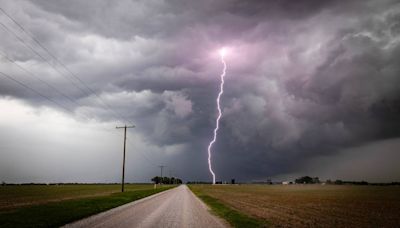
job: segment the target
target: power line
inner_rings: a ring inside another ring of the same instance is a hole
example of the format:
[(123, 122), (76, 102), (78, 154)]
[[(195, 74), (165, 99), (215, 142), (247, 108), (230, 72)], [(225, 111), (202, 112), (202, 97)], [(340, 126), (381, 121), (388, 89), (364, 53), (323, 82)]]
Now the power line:
[(52, 64), (48, 60), (35, 50), (32, 46), (27, 43), (19, 36), (10, 29), (4, 24), (0, 22), (0, 24), (3, 28), (3, 29), (17, 38), (23, 45), (29, 49), (40, 58), (47, 64), (56, 72), (62, 76), (63, 78), (67, 80), (72, 84), (78, 89), (84, 93), (85, 93), (86, 96), (90, 96), (90, 94), (88, 93), (80, 87), (73, 81), (69, 78), (68, 78), (61, 72)]
[[(26, 75), (34, 78), (51, 88), (58, 93), (73, 103), (77, 105), (79, 105), (75, 100), (62, 92), (55, 87), (43, 80), (13, 60), (0, 51), (0, 55), (2, 56), (10, 62), (14, 64), (26, 73)], [(54, 103), (67, 111), (73, 114), (75, 114), (76, 113), (72, 110), (68, 109), (67, 107), (63, 105), (58, 102), (34, 89), (21, 81), (14, 78), (8, 74), (8, 75), (2, 72), (4, 76), (22, 86), (25, 88), (29, 87), (28, 89), (32, 90), (35, 93), (45, 98), (53, 103)], [(102, 129), (106, 131), (111, 133), (115, 133), (114, 131), (110, 131), (110, 129), (107, 129), (102, 127)], [(82, 114), (79, 114), (87, 120), (89, 120), (88, 116), (86, 116)]]
[[(5, 73), (0, 71), (0, 75), (10, 80), (27, 89), (51, 102), (65, 110), (70, 113), (75, 114), (74, 111), (71, 110), (65, 106), (49, 97), (40, 92), (23, 82), (14, 78), (8, 74)], [(157, 166), (152, 162), (148, 158), (143, 152), (139, 150), (139, 152), (148, 163), (153, 166)], [(119, 134), (113, 131), (111, 131), (108, 129), (102, 127), (102, 129), (109, 133), (116, 134), (119, 136)], [(128, 142), (132, 145), (134, 144), (127, 138)], [(19, 66), (16, 62), (15, 64)], [(84, 116), (82, 116), (86, 118), (88, 117)], [(22, 68), (26, 70), (25, 68), (21, 67)], [(5, 57), (8, 59), (5, 55), (4, 57)], [(57, 88), (51, 87), (55, 89)], [(41, 82), (45, 83), (44, 81)], [(47, 84), (50, 86), (52, 85)], [(2, 54), (1, 51), (0, 54)], [(26, 72), (29, 73), (29, 71)]]
[[(45, 81), (42, 80), (36, 76), (31, 72), (14, 61), (8, 57), (6, 56), (0, 50), (0, 55), (7, 59), (9, 61), (17, 66), (27, 74), (35, 78), (41, 82), (45, 84), (59, 93), (67, 98), (72, 102), (78, 105), (74, 100), (67, 95), (64, 94), (56, 88), (54, 87), (50, 84)], [(4, 76), (13, 81), (26, 88), (29, 87), (30, 90), (35, 91), (33, 92), (43, 97), (44, 97), (48, 100), (66, 110), (71, 113), (75, 114), (74, 111), (70, 110), (58, 102), (55, 101), (49, 97), (44, 95), (31, 87), (30, 87), (24, 83), (18, 80), (13, 78), (9, 75), (5, 76), (4, 74)], [(158, 166), (150, 160), (143, 152), (139, 150), (139, 153), (149, 164), (153, 166)], [(115, 132), (111, 131), (108, 129), (102, 127), (102, 129), (107, 131), (107, 132), (115, 134)], [(133, 144), (127, 136), (127, 140), (133, 147)], [(81, 113), (81, 115), (87, 119), (88, 119), (87, 116), (83, 116)]]
[[(25, 47), (29, 48), (32, 52), (38, 56), (44, 61), (56, 72), (73, 84), (73, 85), (84, 93), (85, 93), (89, 98), (90, 94), (80, 87), (73, 81), (68, 78), (53, 65), (44, 57), (39, 53), (31, 46), (25, 42), (22, 38), (8, 28), (7, 26), (0, 22), (0, 25), (8, 32), (15, 36)], [(5, 55), (3, 53), (3, 57), (17, 65), (22, 69), (22, 67), (24, 71), (29, 72), (29, 71), (19, 65)], [(40, 79), (36, 75), (35, 79), (36, 78), (45, 84), (53, 88), (55, 88), (54, 87)], [(80, 105), (78, 103), (69, 97), (68, 100), (78, 105)], [(67, 95), (56, 89), (59, 93), (64, 94), (64, 96), (68, 97)], [(114, 115), (115, 119), (119, 119), (119, 118)], [(31, 75), (35, 75), (31, 72), (30, 73)], [(72, 111), (69, 112), (73, 113)]]
[(33, 73), (28, 70), (19, 64), (15, 62), (15, 61), (8, 57), (3, 53), (0, 50), (0, 55), (2, 56), (10, 62), (17, 66), (19, 68), (27, 74), (25, 75), (28, 75), (34, 78), (44, 84), (58, 93), (62, 96), (67, 99), (71, 102), (77, 105), (79, 105), (77, 102), (67, 95), (62, 92), (58, 89), (47, 82), (41, 79)]
[[(26, 84), (14, 78), (8, 74), (5, 73), (0, 71), (0, 75), (1, 75), (6, 78), (29, 90), (38, 95), (53, 103), (62, 108), (68, 112), (74, 114), (74, 112), (70, 110), (66, 107), (58, 102), (47, 96), (43, 94)], [(117, 133), (109, 131), (106, 128), (107, 132), (115, 134)], [(156, 166), (148, 160), (146, 159), (151, 165)], [(104, 127), (103, 129), (105, 129)]]
[[(39, 53), (31, 46), (28, 44), (20, 37), (15, 33), (8, 28), (7, 26), (0, 22), (0, 25), (8, 32), (15, 36), (15, 37), (35, 54), (41, 58), (44, 61), (52, 68), (58, 73), (66, 79), (77, 88), (81, 91), (87, 96), (90, 97), (90, 93), (89, 93), (76, 84), (75, 82), (68, 78), (53, 65), (45, 58)], [(119, 115), (113, 110), (101, 99), (102, 102), (106, 109), (107, 109), (112, 112), (115, 118), (117, 119), (121, 119), (126, 121), (132, 123), (132, 122), (124, 118)], [(95, 94), (99, 99), (100, 97), (100, 96), (96, 94)]]
[[(151, 161), (152, 160), (148, 158), (145, 154), (146, 153), (144, 153), (140, 150), (138, 150), (140, 154), (142, 157), (143, 158), (146, 160), (147, 160), (147, 162), (153, 166), (157, 166), (156, 164)], [(129, 136), (127, 139), (128, 143), (130, 143), (133, 147), (134, 145), (133, 146), (133, 142), (130, 141)]]
[[(89, 91), (97, 97), (101, 101), (105, 108), (112, 112), (117, 119), (121, 119), (126, 121), (132, 124), (132, 122), (112, 109), (101, 97), (82, 80), (75, 74), (63, 63), (54, 55), (32, 35), (19, 23), (11, 16), (8, 14), (0, 7), (0, 11), (5, 15), (12, 21), (28, 36), (41, 48), (62, 67), (66, 71)], [(44, 61), (56, 72), (62, 76), (66, 79), (78, 89), (82, 91), (85, 95), (90, 96), (90, 94), (75, 83), (72, 78), (68, 77), (58, 70), (55, 65), (49, 62), (49, 60), (44, 57), (38, 52), (22, 38), (15, 33), (4, 24), (0, 22), (0, 25), (9, 33), (15, 36), (22, 44), (29, 49), (36, 55)], [(28, 89), (53, 103), (69, 112), (74, 114), (74, 112), (70, 110), (66, 107), (58, 102), (34, 89), (31, 87), (7, 74), (0, 72), (3, 76)], [(66, 98), (70, 101), (78, 105), (79, 105), (76, 101), (53, 86), (45, 81), (41, 79), (5, 55), (1, 55), (6, 58), (6, 59), (16, 65), (22, 70), (29, 74), (33, 77), (46, 85), (56, 91), (61, 95)], [(139, 151), (142, 156), (146, 159), (149, 164), (156, 166), (145, 154)], [(128, 138), (128, 142), (132, 144), (130, 140)], [(111, 133), (115, 132), (107, 131)]]
[(19, 23), (10, 15), (8, 14), (0, 7), (0, 10), (11, 20), (27, 35), (37, 44), (44, 50), (60, 65), (77, 80), (88, 90), (93, 94), (102, 102), (104, 106), (112, 112), (118, 117), (130, 123), (130, 124), (134, 124), (132, 122), (117, 112), (112, 109), (96, 92), (92, 89), (82, 80), (75, 74), (63, 63), (54, 55), (50, 52), (48, 48), (47, 48), (43, 45), (32, 35)]
[(4, 77), (8, 78), (9, 80), (13, 81), (23, 87), (30, 90), (40, 96), (48, 100), (53, 103), (69, 112), (73, 113), (68, 108), (54, 100), (47, 96), (34, 89), (33, 88), (18, 80), (5, 73), (0, 71), (0, 74)]
[[(55, 101), (49, 97), (41, 93), (33, 88), (22, 82), (5, 73), (0, 71), (0, 75), (16, 83), (25, 88), (42, 97), (53, 103), (62, 108), (68, 112), (74, 114), (74, 112), (70, 110), (66, 107), (56, 101)], [(126, 138), (126, 128), (125, 131), (124, 138), (125, 136), (124, 143), (124, 148), (123, 165), (122, 184), (122, 193), (124, 190), (124, 186), (125, 166), (125, 158)], [(105, 131), (113, 134), (117, 132)], [(151, 165), (155, 166), (156, 165), (152, 164), (148, 159), (148, 161)], [(127, 126), (124, 127), (129, 128), (134, 126), (127, 127)]]

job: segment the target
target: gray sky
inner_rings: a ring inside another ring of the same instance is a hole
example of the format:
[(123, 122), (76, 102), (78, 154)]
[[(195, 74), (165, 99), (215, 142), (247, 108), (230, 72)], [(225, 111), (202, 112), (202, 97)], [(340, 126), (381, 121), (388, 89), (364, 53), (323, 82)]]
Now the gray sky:
[(0, 10), (0, 71), (40, 93), (40, 95), (0, 74), (0, 182), (116, 182), (120, 180), (122, 153), (123, 132), (114, 128), (129, 121), (137, 126), (129, 131), (127, 148), (127, 181), (147, 181), (159, 173), (158, 165), (166, 165), (165, 174), (172, 173), (186, 180), (211, 180), (207, 163), (207, 145), (211, 139), (217, 113), (215, 99), (217, 95), (222, 67), (217, 51), (222, 47), (228, 47), (225, 92), (221, 100), (223, 115), (217, 142), (213, 149), (213, 166), (219, 180), (235, 179), (242, 181), (295, 178), (299, 175), (319, 176), (325, 178), (376, 181), (400, 181), (400, 167), (395, 161), (400, 160), (400, 64), (400, 4), (393, 0), (371, 1), (324, 1), (314, 0), (292, 1), (221, 0), (217, 1), (158, 0), (128, 1), (12, 1), (0, 0), (0, 7), (24, 28), (25, 32)]

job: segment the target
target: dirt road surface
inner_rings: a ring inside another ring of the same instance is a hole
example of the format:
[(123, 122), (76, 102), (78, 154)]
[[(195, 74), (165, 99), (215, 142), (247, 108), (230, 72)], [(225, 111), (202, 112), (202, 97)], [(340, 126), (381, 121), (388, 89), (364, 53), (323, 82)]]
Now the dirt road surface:
[(132, 227), (204, 227), (208, 228), (219, 227), (228, 227), (227, 223), (211, 214), (208, 210), (207, 206), (202, 202), (190, 191), (186, 185), (181, 186), (151, 196), (113, 209), (64, 226), (69, 228), (82, 227)]

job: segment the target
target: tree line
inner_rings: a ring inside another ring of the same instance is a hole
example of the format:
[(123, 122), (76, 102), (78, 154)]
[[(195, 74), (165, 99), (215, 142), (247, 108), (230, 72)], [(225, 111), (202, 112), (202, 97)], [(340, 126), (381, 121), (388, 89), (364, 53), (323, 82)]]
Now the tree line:
[(150, 180), (156, 184), (182, 184), (182, 180), (178, 178), (173, 177), (169, 178), (170, 177), (164, 177), (156, 176), (154, 177)]
[[(334, 181), (328, 179), (323, 183), (327, 184), (342, 185), (379, 185), (383, 186), (394, 185), (400, 185), (400, 182), (396, 182), (380, 183), (370, 183), (366, 181), (346, 181), (338, 179)], [(304, 177), (302, 177), (295, 179), (295, 183), (298, 184), (317, 184), (321, 183), (321, 182), (318, 177), (302, 176)]]

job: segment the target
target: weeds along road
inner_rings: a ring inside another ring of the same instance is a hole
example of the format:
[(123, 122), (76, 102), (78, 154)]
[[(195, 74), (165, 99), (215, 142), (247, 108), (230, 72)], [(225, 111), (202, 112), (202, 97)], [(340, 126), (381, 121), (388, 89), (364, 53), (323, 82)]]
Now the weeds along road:
[(69, 228), (76, 227), (205, 227), (209, 228), (216, 227), (226, 227), (227, 223), (209, 213), (207, 206), (202, 202), (190, 191), (185, 184), (180, 186), (151, 196), (113, 209), (64, 226)]

